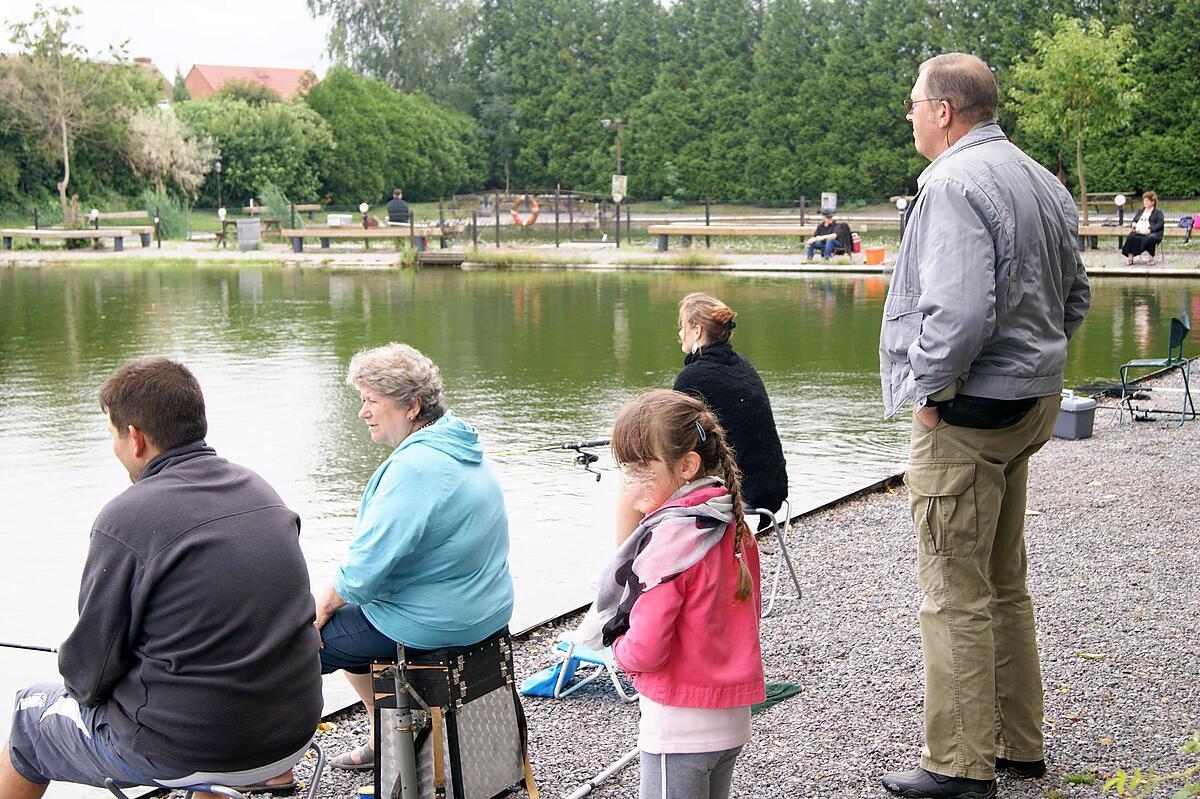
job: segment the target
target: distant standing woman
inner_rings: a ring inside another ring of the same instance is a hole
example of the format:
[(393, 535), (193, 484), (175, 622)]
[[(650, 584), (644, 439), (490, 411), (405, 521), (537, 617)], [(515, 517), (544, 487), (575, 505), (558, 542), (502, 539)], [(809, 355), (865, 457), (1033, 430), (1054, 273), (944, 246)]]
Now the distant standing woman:
[(779, 509), (789, 493), (786, 464), (767, 391), (755, 367), (732, 348), (730, 340), (735, 327), (735, 312), (715, 297), (702, 293), (692, 293), (680, 300), (678, 317), (680, 345), (685, 355), (683, 369), (674, 381), (673, 389), (701, 397), (715, 413), (726, 432), (742, 477), (742, 494), (747, 506), (775, 511)]

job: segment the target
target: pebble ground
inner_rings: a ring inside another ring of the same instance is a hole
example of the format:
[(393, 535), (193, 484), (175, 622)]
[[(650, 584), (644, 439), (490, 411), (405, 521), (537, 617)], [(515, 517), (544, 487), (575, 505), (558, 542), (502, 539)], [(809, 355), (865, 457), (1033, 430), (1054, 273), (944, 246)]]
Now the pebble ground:
[[(1053, 440), (1032, 460), (1027, 538), (1045, 689), (1048, 774), (1041, 780), (1000, 780), (999, 795), (1021, 799), (1101, 796), (1104, 779), (1118, 769), (1153, 765), (1162, 773), (1196, 762), (1177, 751), (1200, 725), (1200, 517), (1196, 516), (1200, 486), (1200, 420), (1182, 425), (1161, 414), (1149, 422), (1116, 422), (1115, 402), (1108, 400), (1097, 410), (1094, 437), (1084, 440)], [(917, 617), (920, 595), (915, 582), (915, 545), (903, 486), (861, 498), (804, 518), (792, 528), (787, 539), (805, 591), (801, 600), (783, 600), (761, 626), (767, 680), (798, 683), (803, 693), (754, 718), (754, 735), (737, 763), (733, 795), (753, 799), (887, 796), (878, 781), (884, 771), (915, 766), (922, 740), (922, 675)], [(566, 700), (526, 699), (533, 767), (543, 797), (563, 797), (636, 745), (637, 705), (619, 703), (611, 686), (599, 680)], [(519, 678), (551, 664), (554, 637), (575, 619), (539, 628), (519, 643), (515, 658)], [(329, 752), (339, 753), (365, 737), (365, 715), (352, 709), (333, 719), (336, 728), (319, 736)], [(319, 785), (320, 798), (345, 799), (371, 780), (371, 772), (327, 772)], [(598, 797), (637, 797), (639, 770), (636, 761), (591, 795)], [(1179, 408), (1179, 373), (1152, 383), (1158, 389), (1140, 407)], [(763, 542), (764, 581), (775, 561), (773, 543)], [(1193, 375), (1193, 393), (1200, 393), (1200, 376)]]

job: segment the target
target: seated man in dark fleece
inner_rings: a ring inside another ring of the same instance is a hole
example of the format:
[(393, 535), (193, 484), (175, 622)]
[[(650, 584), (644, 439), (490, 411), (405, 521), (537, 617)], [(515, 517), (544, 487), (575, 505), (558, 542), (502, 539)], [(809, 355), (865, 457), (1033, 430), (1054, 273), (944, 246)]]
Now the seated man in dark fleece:
[(403, 198), (402, 190), (396, 187), (393, 192), (393, 199), (387, 203), (388, 223), (409, 223), (411, 211), (407, 203)]
[(207, 425), (201, 388), (187, 367), (163, 358), (147, 358), (125, 365), (108, 378), (100, 392), (100, 406), (108, 415), (114, 453), (134, 484), (108, 503), (94, 522), (80, 590), (78, 623), (59, 651), (59, 668), (65, 684), (39, 684), (18, 692), (9, 741), (0, 760), (0, 798), (38, 799), (53, 779), (102, 787), (107, 776), (122, 786), (152, 784), (174, 787), (213, 783), (285, 792), (294, 786), (290, 769), (311, 741), (322, 710), (318, 635), (314, 627), (315, 608), (299, 543), (299, 519), (259, 475), (220, 458), (204, 441)]

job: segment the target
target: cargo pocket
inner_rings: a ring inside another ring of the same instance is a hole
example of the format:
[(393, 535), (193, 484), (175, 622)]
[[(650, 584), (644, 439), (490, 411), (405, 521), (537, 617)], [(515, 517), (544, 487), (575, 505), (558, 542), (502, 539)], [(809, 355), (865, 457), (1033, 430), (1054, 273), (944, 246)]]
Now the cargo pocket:
[(919, 295), (899, 294), (890, 294), (885, 303), (881, 340), (883, 350), (892, 356), (893, 361), (906, 364), (908, 349), (912, 343), (919, 336), (923, 315), (918, 307)]
[(971, 462), (939, 462), (912, 462), (903, 479), (912, 496), (911, 504), (914, 525), (922, 554), (962, 558), (973, 553), (978, 543), (978, 524), (975, 491), (975, 464)]

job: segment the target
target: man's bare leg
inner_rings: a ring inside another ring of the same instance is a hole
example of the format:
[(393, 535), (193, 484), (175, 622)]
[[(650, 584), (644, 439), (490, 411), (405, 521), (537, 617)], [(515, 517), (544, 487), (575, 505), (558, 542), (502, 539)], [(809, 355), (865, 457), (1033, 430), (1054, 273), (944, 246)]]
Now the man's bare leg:
[(7, 742), (0, 753), (0, 799), (41, 799), (50, 784), (40, 784), (31, 782), (19, 774), (12, 764), (9, 748)]

